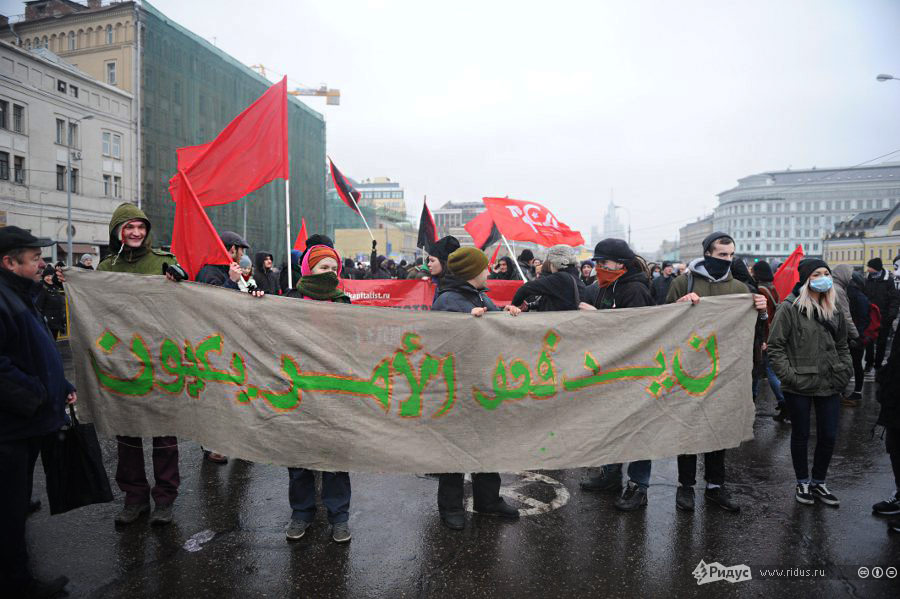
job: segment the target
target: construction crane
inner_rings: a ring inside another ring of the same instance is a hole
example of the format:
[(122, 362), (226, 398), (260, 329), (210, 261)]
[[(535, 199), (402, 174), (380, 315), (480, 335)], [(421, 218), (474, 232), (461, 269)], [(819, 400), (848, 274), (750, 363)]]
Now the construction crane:
[[(287, 91), (287, 95), (298, 96), (318, 96), (326, 98), (326, 105), (340, 105), (340, 90), (336, 89), (330, 89), (324, 84), (318, 88), (297, 88)], [(267, 78), (266, 69), (263, 64), (256, 64), (249, 67), (259, 72), (262, 76)]]

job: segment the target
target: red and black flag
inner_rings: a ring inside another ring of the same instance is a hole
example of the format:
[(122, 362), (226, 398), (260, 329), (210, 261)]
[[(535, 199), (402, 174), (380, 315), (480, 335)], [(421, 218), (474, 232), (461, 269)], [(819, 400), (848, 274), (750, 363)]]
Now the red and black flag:
[(489, 211), (484, 211), (464, 225), (464, 229), (472, 236), (474, 245), (483, 251), (491, 245), (501, 240), (501, 235)]
[(423, 201), (423, 208), (420, 218), (417, 243), (417, 247), (426, 249), (426, 252), (437, 240), (437, 229), (432, 215), (427, 205), (427, 199)]
[(349, 182), (329, 158), (330, 168), (332, 177), (336, 191), (344, 203), (358, 214), (361, 214), (358, 205), (361, 195)]

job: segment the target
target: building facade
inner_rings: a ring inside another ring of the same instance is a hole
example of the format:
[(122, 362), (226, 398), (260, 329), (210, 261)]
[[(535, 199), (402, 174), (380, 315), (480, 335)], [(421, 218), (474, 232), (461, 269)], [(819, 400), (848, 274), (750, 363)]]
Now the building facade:
[[(68, 0), (38, 0), (26, 3), (25, 17), (0, 28), (0, 38), (23, 47), (45, 45), (89, 74), (134, 95), (133, 127), (136, 141), (135, 159), (140, 176), (137, 180), (137, 202), (153, 221), (156, 243), (170, 244), (175, 207), (168, 192), (168, 181), (176, 172), (176, 148), (210, 142), (230, 121), (254, 101), (270, 86), (271, 82), (216, 47), (176, 23), (145, 1), (102, 4), (99, 0), (92, 0), (85, 5)], [(309, 231), (326, 231), (325, 181), (321, 171), (325, 160), (325, 125), (323, 117), (295, 98), (288, 98), (288, 122), (291, 162), (290, 206), (292, 223), (305, 217)], [(210, 219), (218, 229), (244, 233), (255, 249), (265, 249), (281, 255), (286, 252), (284, 206), (285, 184), (281, 180), (272, 182), (239, 202), (208, 208)]]
[(718, 194), (719, 203), (714, 216), (714, 228), (734, 234), (738, 254), (746, 258), (784, 260), (800, 243), (807, 255), (822, 256), (825, 250), (823, 238), (832, 232), (835, 224), (847, 221), (860, 212), (871, 210), (891, 210), (900, 200), (900, 163), (884, 163), (878, 165), (858, 167), (778, 171), (760, 173), (740, 179), (737, 187)]
[(703, 256), (702, 247), (702, 242), (714, 229), (714, 219), (713, 215), (708, 215), (684, 226), (679, 229), (678, 255), (680, 261), (686, 264), (692, 260)]
[(900, 254), (900, 204), (895, 204), (891, 210), (870, 211), (857, 214), (852, 218), (836, 224), (833, 232), (829, 233), (824, 240), (824, 258), (832, 267), (839, 264), (847, 264), (862, 270), (868, 261), (876, 257), (881, 259), (889, 270), (894, 259)]
[(113, 210), (124, 201), (135, 202), (137, 173), (134, 160), (133, 99), (130, 93), (96, 80), (41, 46), (30, 50), (0, 41), (0, 199), (0, 209), (6, 224), (29, 229), (35, 234), (58, 240), (58, 245), (48, 249), (49, 259), (63, 259), (67, 251), (68, 196), (71, 191), (73, 260), (85, 253), (97, 254), (108, 246), (108, 223)]
[(473, 239), (464, 228), (464, 225), (486, 210), (485, 206), (483, 201), (471, 202), (451, 202), (444, 203), (440, 208), (432, 210), (432, 215), (435, 221), (439, 238), (449, 235), (456, 237), (462, 245), (473, 245)]
[(397, 219), (406, 220), (407, 212), (404, 191), (399, 182), (394, 182), (386, 177), (376, 177), (358, 182), (353, 182), (355, 189), (361, 193), (360, 204), (372, 207), (377, 213), (390, 215)]
[(603, 221), (603, 238), (607, 238), (626, 239), (626, 231), (619, 218), (617, 212), (617, 208), (611, 197)]

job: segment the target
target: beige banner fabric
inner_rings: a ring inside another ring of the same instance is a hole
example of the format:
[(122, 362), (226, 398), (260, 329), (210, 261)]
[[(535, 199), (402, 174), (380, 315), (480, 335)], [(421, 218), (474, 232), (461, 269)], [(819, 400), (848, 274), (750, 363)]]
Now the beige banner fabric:
[(66, 285), (72, 319), (71, 338), (81, 412), (105, 435), (150, 436), (175, 435), (245, 460), (329, 471), (384, 472), (469, 472), (572, 468), (730, 448), (752, 438), (754, 407), (751, 396), (752, 340), (756, 315), (749, 294), (704, 299), (696, 307), (688, 304), (632, 309), (521, 314), (490, 313), (479, 319), (466, 314), (406, 311), (277, 297), (256, 298), (236, 291), (150, 276), (71, 270)]

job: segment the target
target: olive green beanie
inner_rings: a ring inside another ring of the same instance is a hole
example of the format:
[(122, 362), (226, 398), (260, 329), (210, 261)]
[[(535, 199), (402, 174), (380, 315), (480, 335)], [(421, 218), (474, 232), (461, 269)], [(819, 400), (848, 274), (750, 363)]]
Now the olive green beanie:
[(450, 254), (447, 263), (451, 273), (459, 279), (465, 281), (471, 280), (484, 271), (488, 265), (488, 259), (484, 252), (475, 247), (467, 246), (456, 250)]

